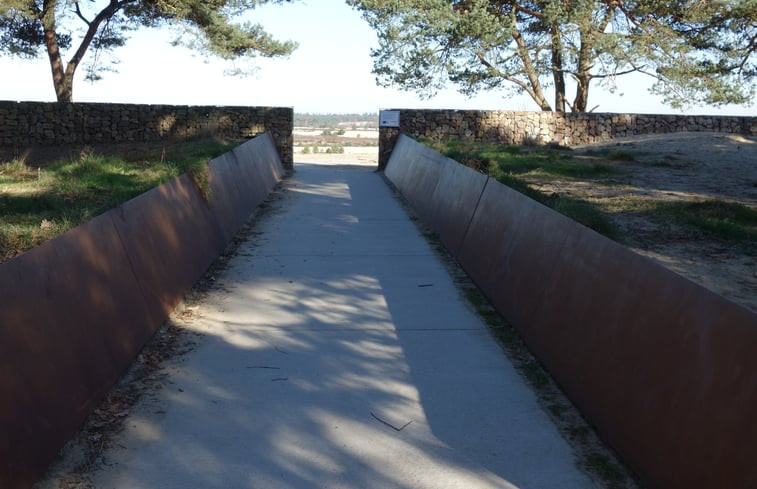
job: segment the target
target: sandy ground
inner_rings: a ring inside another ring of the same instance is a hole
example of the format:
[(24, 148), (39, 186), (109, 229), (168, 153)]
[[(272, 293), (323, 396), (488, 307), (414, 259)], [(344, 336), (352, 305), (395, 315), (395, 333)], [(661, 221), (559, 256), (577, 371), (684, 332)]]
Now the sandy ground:
[[(361, 138), (378, 140), (379, 131), (376, 129), (364, 129), (360, 130), (346, 130), (340, 137), (349, 138)], [(294, 136), (310, 136), (314, 137), (321, 136), (325, 129), (319, 129), (301, 128), (295, 127), (293, 131)]]
[[(346, 165), (353, 166), (378, 167), (378, 146), (374, 146), (360, 147), (357, 146), (353, 147), (344, 147), (345, 153), (339, 154), (323, 153), (325, 152), (304, 154), (301, 147), (294, 147), (294, 164), (303, 163), (329, 165)], [(323, 146), (322, 151), (325, 151), (327, 146)]]
[[(610, 143), (574, 148), (577, 154), (611, 150), (629, 155), (632, 159), (614, 163), (620, 172), (620, 184), (605, 185), (594, 182), (576, 182), (556, 181), (542, 190), (550, 190), (598, 202), (606, 208), (620, 207), (632, 199), (643, 201), (647, 199), (669, 201), (680, 200), (694, 202), (714, 199), (735, 202), (757, 209), (757, 139), (738, 135), (715, 133), (676, 133), (618, 139)], [(632, 250), (651, 258), (694, 281), (752, 310), (757, 311), (757, 258), (754, 245), (736, 245), (707, 237), (664, 220), (635, 212), (619, 211), (611, 214), (615, 222), (630, 239)]]

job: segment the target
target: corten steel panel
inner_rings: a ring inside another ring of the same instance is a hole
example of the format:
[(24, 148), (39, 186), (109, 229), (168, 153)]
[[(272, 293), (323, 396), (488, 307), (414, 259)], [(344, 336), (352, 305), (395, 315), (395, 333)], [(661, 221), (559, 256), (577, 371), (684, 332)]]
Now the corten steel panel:
[(222, 232), (210, 209), (189, 177), (182, 175), (124, 204), (113, 211), (115, 223), (149, 306), (167, 317), (170, 313), (218, 255), (225, 245)]
[(453, 255), (457, 256), (484, 189), (487, 184), (488, 177), (448, 158), (448, 163), (441, 176), (431, 197), (430, 207), (432, 210), (431, 225), (444, 245)]
[[(235, 232), (247, 219), (256, 206), (263, 202), (270, 192), (281, 179), (285, 171), (282, 165), (272, 137), (269, 133), (264, 133), (238, 146), (232, 151), (220, 157), (218, 162), (213, 162), (212, 167), (218, 166), (216, 178), (222, 188), (229, 189), (228, 196), (234, 210)], [(215, 202), (211, 201), (211, 207), (215, 207)], [(222, 201), (218, 205), (224, 205)]]
[(402, 134), (400, 134), (385, 167), (385, 175), (401, 192), (407, 184), (407, 176), (410, 166), (414, 163), (415, 155), (414, 151), (421, 144)]
[[(236, 161), (238, 173), (237, 177), (239, 186), (242, 190), (244, 198), (244, 205), (248, 215), (256, 207), (265, 200), (269, 192), (267, 181), (264, 171), (261, 167), (265, 165), (258, 164), (255, 160), (244, 155), (233, 152), (228, 154)], [(266, 173), (270, 173), (270, 168)]]
[(0, 488), (29, 487), (128, 366), (136, 354), (162, 320), (150, 314), (135, 278), (110, 215), (98, 217), (5, 263), (0, 266), (0, 426)]
[(553, 265), (559, 256), (563, 243), (574, 229), (575, 223), (500, 183), (489, 179), (460, 250), (458, 258), (462, 266), (489, 299), (512, 324), (522, 331), (529, 326), (532, 316), (544, 298), (546, 284), (550, 277)]
[(253, 209), (263, 202), (271, 191), (283, 176), (285, 171), (269, 133), (264, 133), (235, 148), (231, 154), (237, 163), (237, 178), (244, 195), (244, 204), (247, 217)]
[(209, 181), (211, 192), (209, 204), (212, 212), (223, 231), (223, 241), (228, 242), (235, 235), (239, 228), (246, 220), (251, 210), (248, 206), (247, 199), (248, 192), (241, 185), (241, 172), (238, 164), (232, 153), (226, 153), (214, 159), (209, 164)]
[(467, 168), (406, 136), (400, 135), (385, 171), (386, 175), (399, 189), (424, 222), (439, 235), (442, 241), (453, 253), (457, 252), (486, 182), (487, 177)]
[(282, 162), (274, 144), (273, 136), (268, 132), (249, 142), (245, 147), (249, 147), (255, 149), (255, 153), (265, 157), (264, 166), (269, 174), (273, 177), (268, 186), (269, 191), (282, 179), (286, 172), (282, 164)]
[(427, 148), (423, 147), (413, 168), (413, 178), (409, 181), (408, 190), (408, 199), (418, 214), (432, 231), (438, 234), (440, 224), (435, 220), (438, 213), (436, 206), (438, 202), (433, 198), (437, 193), (437, 189), (444, 176), (452, 173), (459, 164), (435, 152), (431, 153), (427, 152)]
[(232, 151), (240, 164), (253, 163), (258, 170), (258, 174), (265, 184), (264, 186), (266, 195), (268, 194), (283, 176), (285, 171), (282, 166), (280, 158), (274, 146), (272, 136), (268, 133), (264, 133), (252, 139), (237, 147)]
[(547, 289), (547, 299), (534, 319), (527, 341), (598, 431), (652, 487), (757, 487), (757, 423), (753, 422), (757, 399), (757, 355), (753, 354), (757, 338), (757, 315), (586, 229), (568, 241)]
[(427, 148), (420, 146), (414, 153), (411, 163), (407, 168), (403, 186), (400, 189), (403, 195), (408, 201), (420, 218), (429, 224), (433, 215), (433, 210), (430, 198), (442, 174), (447, 167), (447, 159)]
[[(4, 435), (0, 441), (0, 488), (30, 487), (54, 456), (127, 367), (147, 340), (222, 249), (225, 241), (218, 223), (189, 177), (185, 175), (144, 194), (103, 215), (0, 266), (0, 418)], [(252, 198), (239, 186), (242, 171), (232, 157), (231, 162), (211, 168), (211, 181), (227, 205), (251, 208), (249, 202), (260, 200), (260, 195)], [(282, 172), (277, 154), (275, 160), (269, 156), (264, 165), (268, 180), (277, 181)]]
[[(757, 423), (752, 421), (757, 404), (757, 315), (636, 254), (493, 180), (488, 181), (457, 258), (475, 282), (517, 329), (575, 403), (605, 438), (651, 487), (757, 487)], [(387, 175), (416, 206), (430, 208), (429, 200), (448, 194), (446, 179), (455, 180), (450, 174), (441, 177), (432, 196), (419, 190), (416, 147), (401, 148), (387, 168)], [(444, 202), (436, 202), (437, 213), (431, 220), (440, 226)], [(410, 160), (410, 165), (393, 165)]]

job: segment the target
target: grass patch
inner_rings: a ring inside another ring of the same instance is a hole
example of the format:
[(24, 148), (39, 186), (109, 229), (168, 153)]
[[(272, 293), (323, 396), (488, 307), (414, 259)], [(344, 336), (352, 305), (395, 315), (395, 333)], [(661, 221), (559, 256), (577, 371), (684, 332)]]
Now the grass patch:
[(551, 179), (555, 177), (589, 180), (603, 178), (617, 173), (615, 169), (604, 163), (585, 163), (574, 159), (569, 151), (551, 148), (545, 148), (524, 150), (520, 147), (452, 141), (444, 144), (431, 144), (434, 148), (451, 158), (476, 170), (486, 174), (504, 184), (588, 227), (612, 239), (619, 240), (619, 232), (617, 228), (596, 205), (588, 201), (552, 193), (545, 193), (533, 188), (528, 181), (532, 179)]
[(495, 178), (501, 175), (522, 176), (531, 174), (535, 175), (556, 176), (575, 178), (596, 178), (603, 177), (617, 173), (611, 166), (599, 163), (585, 163), (574, 159), (569, 151), (553, 148), (525, 149), (520, 147), (478, 143), (464, 143), (457, 141), (452, 141), (442, 145), (436, 143), (435, 148), (447, 156), (472, 168), (486, 173)]
[(681, 167), (681, 165), (677, 165), (672, 163), (668, 161), (656, 161), (648, 163), (648, 166), (660, 168), (677, 168)]
[(58, 161), (41, 168), (34, 168), (17, 159), (0, 164), (0, 261), (7, 260), (128, 200), (185, 172), (191, 176), (205, 197), (210, 198), (207, 164), (211, 159), (229, 150), (234, 144), (198, 140), (168, 148), (155, 148), (152, 152), (127, 157), (103, 156), (84, 151), (79, 159)]
[(521, 370), (533, 387), (537, 389), (543, 389), (549, 384), (550, 378), (542, 366), (535, 360), (530, 360), (532, 361), (524, 362), (521, 366)]
[(711, 200), (700, 202), (657, 202), (649, 212), (653, 214), (669, 217), (680, 224), (697, 230), (713, 237), (728, 241), (757, 241), (757, 211), (741, 204), (717, 200)]
[(636, 154), (626, 151), (615, 149), (605, 148), (603, 149), (591, 149), (583, 151), (583, 154), (587, 156), (593, 156), (615, 161), (619, 161), (628, 162), (636, 160)]
[(589, 455), (586, 464), (588, 469), (598, 475), (611, 487), (619, 485), (625, 481), (626, 477), (626, 473), (622, 467), (607, 456), (600, 453), (594, 453)]

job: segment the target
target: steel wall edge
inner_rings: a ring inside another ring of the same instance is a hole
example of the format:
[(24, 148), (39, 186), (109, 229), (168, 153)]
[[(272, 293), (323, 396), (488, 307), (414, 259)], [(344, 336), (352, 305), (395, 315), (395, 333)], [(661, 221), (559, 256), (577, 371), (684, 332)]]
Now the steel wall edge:
[(265, 133), (244, 144), (243, 158), (230, 152), (210, 164), (210, 183), (217, 200), (206, 201), (187, 174), (169, 181), (9, 261), (0, 265), (0, 430), (0, 487), (11, 489), (30, 488), (56, 454), (132, 362), (145, 343), (228, 243), (238, 228), (284, 175), (284, 170), (270, 134)]
[(757, 424), (752, 421), (757, 407), (757, 357), (752, 350), (757, 341), (757, 314), (730, 301), (489, 178), (480, 194), (476, 184), (468, 197), (454, 194), (446, 202), (444, 198), (456, 179), (448, 174), (435, 179), (433, 193), (427, 184), (412, 181), (428, 174), (416, 166), (428, 165), (430, 149), (401, 134), (384, 173), (427, 223), (438, 230), (444, 228), (445, 207), (460, 199), (477, 204), (458, 250), (454, 241), (443, 242), (486, 296), (523, 336), (528, 345), (597, 430), (649, 486), (670, 488), (707, 487), (757, 487)]

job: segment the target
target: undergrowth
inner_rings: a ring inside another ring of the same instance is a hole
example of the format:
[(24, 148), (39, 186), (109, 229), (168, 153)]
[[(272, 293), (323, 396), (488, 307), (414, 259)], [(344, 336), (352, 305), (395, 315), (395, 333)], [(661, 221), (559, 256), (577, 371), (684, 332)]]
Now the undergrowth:
[(477, 171), (481, 172), (580, 223), (612, 239), (619, 240), (619, 230), (598, 206), (586, 200), (554, 193), (543, 192), (533, 187), (530, 182), (534, 180), (551, 179), (555, 177), (590, 180), (607, 177), (617, 173), (612, 166), (602, 163), (588, 163), (574, 159), (569, 150), (544, 147), (536, 149), (525, 149), (515, 146), (450, 141), (446, 143), (426, 143), (445, 155)]
[(709, 236), (726, 241), (757, 241), (757, 211), (742, 204), (718, 200), (708, 200), (697, 202), (657, 202), (649, 212), (653, 214), (669, 217), (680, 224), (697, 230)]
[(213, 158), (231, 149), (234, 145), (211, 140), (195, 140), (171, 147), (155, 148), (152, 152), (126, 157), (98, 155), (88, 151), (83, 152), (79, 158), (59, 161), (37, 169), (21, 159), (14, 159), (0, 164), (0, 261), (7, 260), (124, 202), (185, 172), (190, 175), (205, 198), (211, 199), (207, 163)]

